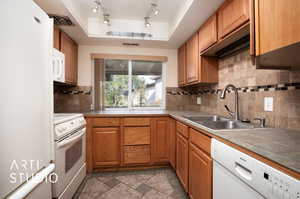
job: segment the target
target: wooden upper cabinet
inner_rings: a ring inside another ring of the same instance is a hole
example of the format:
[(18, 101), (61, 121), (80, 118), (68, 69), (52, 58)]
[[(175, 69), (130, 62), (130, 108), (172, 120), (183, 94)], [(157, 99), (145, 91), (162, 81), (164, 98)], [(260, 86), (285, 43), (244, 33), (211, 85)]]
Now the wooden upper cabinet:
[(161, 118), (152, 118), (151, 133), (152, 140), (151, 145), (151, 158), (153, 162), (168, 162), (169, 160), (169, 133), (169, 119), (168, 117), (165, 117)]
[(256, 49), (256, 55), (260, 55), (289, 45), (300, 42), (300, 0), (255, 0), (255, 31), (256, 43), (255, 41)]
[(65, 57), (65, 79), (66, 83), (72, 84), (75, 85), (77, 84), (77, 77), (78, 65), (77, 61), (78, 57), (78, 45), (65, 33), (61, 31), (60, 36), (60, 48), (62, 53), (64, 53)]
[[(218, 38), (221, 39), (223, 38), (236, 29), (244, 24), (249, 21), (249, 16), (250, 14), (249, 9), (250, 5), (249, 0), (226, 0), (220, 8), (219, 7), (218, 14)], [(271, 1), (273, 0), (268, 0)]]
[(186, 48), (186, 80), (188, 84), (191, 83), (197, 82), (199, 78), (198, 79), (199, 71), (199, 57), (198, 38), (198, 33), (196, 33), (187, 41)]
[(188, 140), (185, 138), (179, 133), (177, 133), (176, 142), (176, 171), (177, 175), (183, 186), (186, 192), (188, 192), (188, 167), (189, 161), (188, 152), (189, 148), (188, 145)]
[(178, 50), (178, 85), (181, 86), (185, 84), (186, 82), (186, 44), (183, 44)]
[(218, 59), (214, 57), (204, 56), (199, 56), (199, 83), (218, 83)]
[(53, 38), (53, 45), (54, 45), (53, 47), (60, 51), (60, 29), (56, 27), (54, 27)]
[(214, 14), (203, 24), (199, 30), (199, 51), (202, 52), (214, 44), (218, 41), (217, 32), (217, 16), (218, 15)]
[(190, 144), (189, 147), (189, 194), (191, 199), (212, 199), (212, 159), (208, 155), (198, 148), (192, 144)]
[(93, 131), (93, 155), (94, 165), (97, 166), (108, 166), (119, 165), (120, 163), (120, 135), (119, 128), (94, 128)]

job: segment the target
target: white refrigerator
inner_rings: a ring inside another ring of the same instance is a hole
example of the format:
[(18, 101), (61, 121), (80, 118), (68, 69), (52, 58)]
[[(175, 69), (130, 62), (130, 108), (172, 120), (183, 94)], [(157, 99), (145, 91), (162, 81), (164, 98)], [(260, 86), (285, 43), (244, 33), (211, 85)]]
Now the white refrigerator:
[[(53, 22), (32, 0), (1, 0), (0, 3), (0, 106), (0, 198), (51, 198), (51, 186), (50, 182), (46, 182), (47, 176), (51, 175), (55, 165), (51, 163), (52, 156), (51, 151), (51, 146), (53, 107), (53, 89), (51, 61), (52, 54), (53, 32)], [(37, 176), (44, 180), (38, 181)]]

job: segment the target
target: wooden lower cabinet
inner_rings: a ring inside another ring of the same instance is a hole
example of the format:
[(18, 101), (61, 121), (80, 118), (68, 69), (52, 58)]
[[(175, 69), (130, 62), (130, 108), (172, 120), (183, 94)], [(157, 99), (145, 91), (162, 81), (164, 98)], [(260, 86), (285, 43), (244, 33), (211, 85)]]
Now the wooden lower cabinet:
[(120, 132), (119, 128), (94, 128), (93, 131), (93, 146), (92, 148), (93, 152), (93, 156), (94, 166), (98, 167), (101, 166), (112, 166), (119, 165), (120, 163)]
[(150, 127), (125, 127), (124, 130), (124, 145), (145, 145), (150, 144)]
[(212, 160), (210, 156), (194, 145), (190, 143), (189, 146), (189, 194), (191, 199), (212, 199)]
[(186, 192), (188, 192), (188, 167), (189, 161), (188, 152), (189, 154), (188, 140), (178, 133), (177, 132), (176, 143), (176, 171), (177, 175), (183, 186)]
[(151, 154), (152, 162), (167, 162), (170, 160), (168, 159), (169, 153), (169, 118), (167, 117), (164, 117), (160, 118), (154, 118), (152, 119), (151, 128)]
[(150, 163), (150, 146), (148, 145), (134, 145), (132, 146), (124, 146), (124, 164), (143, 164)]
[(172, 169), (176, 169), (176, 121), (174, 119), (170, 119), (169, 124), (170, 129), (169, 130), (169, 161), (171, 165), (174, 168)]

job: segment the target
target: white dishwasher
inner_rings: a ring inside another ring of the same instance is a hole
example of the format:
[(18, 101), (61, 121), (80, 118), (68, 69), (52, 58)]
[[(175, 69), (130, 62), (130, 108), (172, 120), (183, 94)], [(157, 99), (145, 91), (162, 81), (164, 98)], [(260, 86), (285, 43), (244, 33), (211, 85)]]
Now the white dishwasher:
[(300, 199), (300, 181), (289, 176), (257, 160), (213, 138), (212, 145), (213, 169), (213, 199)]

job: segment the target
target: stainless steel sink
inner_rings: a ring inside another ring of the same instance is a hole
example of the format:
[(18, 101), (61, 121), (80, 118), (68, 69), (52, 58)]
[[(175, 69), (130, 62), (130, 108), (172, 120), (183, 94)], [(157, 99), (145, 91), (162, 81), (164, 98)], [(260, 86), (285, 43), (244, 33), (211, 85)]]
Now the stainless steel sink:
[(224, 117), (221, 117), (217, 115), (209, 115), (207, 116), (188, 116), (184, 117), (186, 118), (193, 121), (212, 121), (216, 122), (219, 121), (225, 121), (223, 120), (227, 121), (228, 119)]
[(255, 125), (249, 123), (245, 123), (238, 121), (233, 121), (227, 118), (222, 117), (215, 115), (211, 116), (202, 116), (188, 117), (184, 117), (192, 121), (202, 125), (208, 128), (215, 130), (222, 130), (241, 129), (251, 129), (255, 128)]

